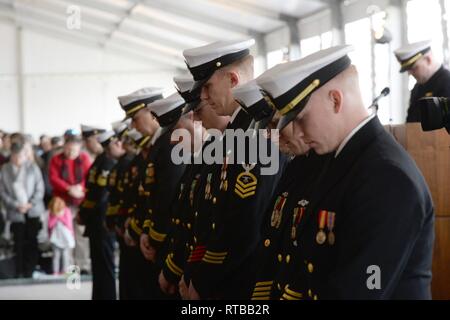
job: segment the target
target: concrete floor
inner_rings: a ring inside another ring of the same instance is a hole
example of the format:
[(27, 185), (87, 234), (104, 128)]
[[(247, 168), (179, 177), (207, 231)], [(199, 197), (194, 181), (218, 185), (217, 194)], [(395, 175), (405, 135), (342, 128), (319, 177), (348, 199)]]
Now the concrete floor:
[(81, 281), (79, 289), (69, 289), (64, 281), (58, 281), (60, 282), (47, 283), (43, 283), (13, 284), (9, 283), (5, 284), (0, 283), (0, 300), (91, 300), (91, 295), (92, 285), (91, 281)]

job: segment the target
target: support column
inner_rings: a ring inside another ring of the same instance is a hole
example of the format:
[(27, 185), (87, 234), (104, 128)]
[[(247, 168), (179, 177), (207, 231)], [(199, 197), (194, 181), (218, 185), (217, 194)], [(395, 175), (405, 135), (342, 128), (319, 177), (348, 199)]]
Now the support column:
[(344, 23), (342, 7), (342, 0), (335, 0), (337, 1), (332, 1), (328, 2), (328, 6), (331, 12), (333, 39), (333, 45), (340, 45), (345, 44), (345, 36)]
[(280, 15), (280, 19), (284, 21), (286, 24), (288, 28), (289, 32), (289, 44), (288, 48), (289, 52), (289, 60), (291, 61), (297, 59), (299, 59), (301, 55), (300, 46), (300, 36), (298, 26), (298, 19), (293, 17), (284, 15)]
[(19, 25), (16, 30), (16, 58), (17, 56), (16, 63), (17, 87), (18, 114), (19, 119), (19, 128), (20, 132), (25, 132), (25, 116), (24, 95), (23, 66), (22, 37), (23, 39), (22, 33), (22, 29)]
[(441, 11), (442, 13), (441, 21), (442, 25), (443, 41), (443, 47), (444, 59), (443, 64), (448, 65), (450, 60), (449, 53), (449, 46), (448, 25), (448, 18), (447, 11), (444, 0), (440, 0)]
[(263, 69), (263, 70), (267, 70), (268, 66), (267, 61), (267, 48), (265, 40), (265, 35), (261, 33), (255, 32), (249, 32), (250, 36), (255, 39), (258, 59), (259, 58), (260, 58), (259, 62), (260, 62)]

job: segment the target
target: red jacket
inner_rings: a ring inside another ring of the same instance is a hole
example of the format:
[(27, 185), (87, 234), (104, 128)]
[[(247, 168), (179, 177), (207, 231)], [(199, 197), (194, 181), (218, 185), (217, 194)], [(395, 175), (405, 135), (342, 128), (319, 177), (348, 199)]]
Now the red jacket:
[[(65, 158), (64, 153), (60, 153), (51, 158), (49, 168), (49, 179), (53, 189), (53, 195), (58, 196), (65, 200), (68, 205), (73, 205), (77, 206), (81, 203), (83, 199), (78, 199), (71, 197), (68, 193), (69, 187), (77, 184), (77, 171), (76, 167), (77, 160), (72, 160)], [(87, 174), (92, 162), (89, 156), (86, 152), (81, 152), (78, 160), (79, 166), (79, 183), (84, 187), (86, 182)], [(64, 177), (63, 171), (63, 167), (66, 167), (66, 177)]]

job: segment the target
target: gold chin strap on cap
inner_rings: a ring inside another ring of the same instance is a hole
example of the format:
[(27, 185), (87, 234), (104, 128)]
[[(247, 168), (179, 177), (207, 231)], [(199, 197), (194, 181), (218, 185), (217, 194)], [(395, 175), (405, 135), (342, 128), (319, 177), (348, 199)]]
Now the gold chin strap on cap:
[(276, 107), (271, 98), (264, 90), (261, 90), (261, 93), (263, 97), (266, 102), (273, 110), (277, 110)]
[(423, 57), (423, 54), (421, 53), (419, 53), (401, 64), (402, 69), (403, 68), (408, 67), (415, 63), (417, 61), (422, 57)]
[(126, 115), (129, 115), (145, 107), (145, 104), (143, 103), (140, 104), (131, 109), (127, 111), (126, 110)]
[(320, 85), (320, 79), (316, 79), (295, 97), (295, 98), (279, 111), (280, 114), (284, 116), (286, 114), (294, 108)]

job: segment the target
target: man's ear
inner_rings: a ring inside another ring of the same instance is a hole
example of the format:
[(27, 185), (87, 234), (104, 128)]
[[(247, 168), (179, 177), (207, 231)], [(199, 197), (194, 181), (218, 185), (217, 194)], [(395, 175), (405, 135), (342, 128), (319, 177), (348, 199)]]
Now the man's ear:
[(240, 80), (239, 74), (235, 71), (231, 71), (233, 70), (229, 71), (229, 76), (231, 87), (232, 88), (233, 88), (239, 84)]
[(329, 96), (330, 100), (333, 102), (333, 108), (335, 113), (339, 113), (341, 111), (343, 103), (343, 95), (342, 91), (334, 89), (329, 91)]

